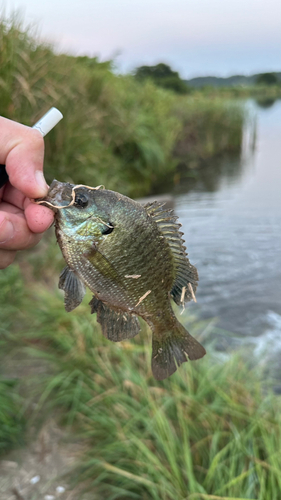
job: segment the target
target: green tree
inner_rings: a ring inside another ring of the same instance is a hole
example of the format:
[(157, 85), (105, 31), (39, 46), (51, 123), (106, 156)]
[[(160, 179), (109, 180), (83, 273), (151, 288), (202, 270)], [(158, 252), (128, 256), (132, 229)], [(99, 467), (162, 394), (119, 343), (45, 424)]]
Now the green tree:
[(154, 66), (142, 66), (136, 69), (135, 74), (136, 78), (140, 80), (150, 79), (157, 85), (167, 89), (172, 90), (177, 93), (183, 94), (188, 93), (189, 89), (186, 83), (179, 76), (178, 72), (174, 71), (167, 65), (163, 63), (160, 63)]
[(275, 73), (265, 73), (258, 75), (258, 76), (256, 80), (256, 84), (261, 85), (274, 85), (278, 84), (278, 79)]

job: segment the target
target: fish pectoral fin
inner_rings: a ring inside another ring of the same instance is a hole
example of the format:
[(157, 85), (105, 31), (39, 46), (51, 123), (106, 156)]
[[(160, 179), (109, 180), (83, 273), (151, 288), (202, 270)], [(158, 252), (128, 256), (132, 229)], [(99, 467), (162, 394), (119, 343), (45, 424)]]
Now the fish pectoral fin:
[(111, 280), (115, 283), (121, 284), (124, 289), (123, 280), (113, 265), (106, 257), (97, 247), (93, 247), (92, 251), (84, 253), (84, 258), (92, 264), (96, 270), (106, 277)]
[(106, 305), (101, 301), (94, 296), (89, 304), (91, 307), (91, 313), (97, 313), (97, 320), (101, 326), (103, 335), (108, 339), (112, 341), (117, 342), (127, 339), (132, 338), (139, 333), (140, 329), (139, 322), (137, 316), (128, 313), (117, 309), (113, 309)]
[(64, 302), (66, 311), (69, 312), (75, 309), (81, 303), (86, 291), (85, 285), (81, 281), (74, 271), (72, 271), (68, 266), (63, 269), (60, 275), (59, 279), (59, 283), (58, 288), (65, 291)]

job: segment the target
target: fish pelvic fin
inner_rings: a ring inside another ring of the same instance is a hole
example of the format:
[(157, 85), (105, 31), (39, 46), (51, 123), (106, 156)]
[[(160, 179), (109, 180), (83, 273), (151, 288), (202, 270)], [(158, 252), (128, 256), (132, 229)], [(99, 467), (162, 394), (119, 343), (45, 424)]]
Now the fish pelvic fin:
[(108, 339), (115, 342), (118, 342), (123, 340), (132, 338), (140, 332), (140, 325), (137, 316), (128, 313), (117, 309), (112, 309), (94, 296), (89, 304), (91, 307), (91, 313), (97, 313), (97, 320), (101, 326), (103, 335)]
[(152, 373), (156, 380), (162, 380), (172, 375), (182, 363), (186, 362), (189, 360), (196, 360), (202, 358), (206, 353), (204, 347), (193, 337), (189, 333), (176, 319), (174, 327), (166, 329), (159, 327), (154, 329), (152, 341)]
[(65, 310), (68, 312), (70, 312), (80, 305), (84, 296), (86, 292), (85, 286), (79, 278), (74, 271), (72, 271), (67, 265), (61, 273), (59, 279), (59, 283), (58, 287), (63, 290), (65, 294), (64, 298)]

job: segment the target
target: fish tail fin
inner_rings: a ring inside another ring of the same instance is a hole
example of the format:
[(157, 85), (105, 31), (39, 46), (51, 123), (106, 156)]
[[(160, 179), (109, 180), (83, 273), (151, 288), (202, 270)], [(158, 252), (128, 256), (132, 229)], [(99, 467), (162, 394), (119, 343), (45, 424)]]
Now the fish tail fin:
[(158, 380), (162, 380), (172, 375), (183, 362), (187, 362), (189, 360), (195, 360), (203, 357), (206, 353), (204, 347), (193, 337), (189, 333), (176, 319), (175, 325), (171, 328), (156, 327), (153, 332), (152, 347), (152, 370), (154, 377)]

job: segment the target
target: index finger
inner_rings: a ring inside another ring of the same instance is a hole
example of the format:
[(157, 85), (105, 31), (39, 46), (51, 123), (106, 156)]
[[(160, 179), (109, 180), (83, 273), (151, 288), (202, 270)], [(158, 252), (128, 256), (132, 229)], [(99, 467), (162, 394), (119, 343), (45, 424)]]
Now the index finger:
[[(26, 197), (9, 183), (7, 183), (5, 187), (5, 192), (3, 198), (3, 202), (9, 204), (13, 207), (17, 208), (23, 211), (25, 215), (27, 224), (30, 230), (35, 233), (41, 233), (45, 231), (53, 222), (54, 218), (54, 212), (48, 208), (41, 205), (36, 204)], [(0, 204), (0, 211), (3, 210), (3, 205)]]
[(10, 183), (26, 196), (32, 198), (42, 197), (47, 194), (48, 188), (43, 175), (44, 141), (42, 135), (38, 131), (31, 128), (2, 117), (0, 117), (0, 163), (6, 165), (6, 169), (9, 176)]

